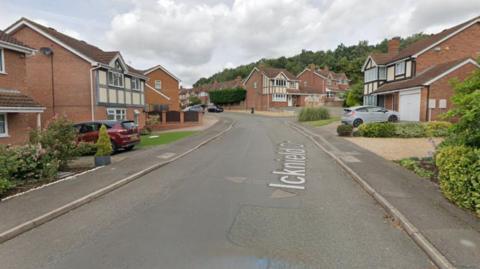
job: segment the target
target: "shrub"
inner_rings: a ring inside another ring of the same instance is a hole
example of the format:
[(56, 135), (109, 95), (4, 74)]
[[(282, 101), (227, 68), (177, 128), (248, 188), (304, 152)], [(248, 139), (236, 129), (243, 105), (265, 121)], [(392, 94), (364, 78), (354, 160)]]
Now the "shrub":
[(155, 125), (160, 123), (160, 117), (157, 115), (149, 115), (147, 119), (146, 120), (146, 126), (150, 126)]
[(33, 130), (30, 134), (30, 144), (39, 144), (55, 158), (60, 161), (60, 167), (66, 167), (67, 163), (76, 156), (76, 146), (77, 132), (73, 126), (73, 123), (64, 118), (58, 118), (51, 122), (45, 130)]
[(17, 180), (24, 181), (43, 179), (51, 179), (57, 175), (60, 164), (60, 161), (52, 154), (45, 149), (39, 144), (36, 145), (28, 144), (27, 145), (16, 147), (12, 149), (15, 155), (16, 171), (9, 175), (9, 180)]
[(201, 104), (202, 102), (200, 98), (196, 96), (193, 95), (189, 97), (189, 105), (191, 106)]
[(463, 146), (447, 146), (442, 148), (437, 152), (436, 159), (436, 164), (439, 170), (440, 187), (442, 191), (447, 198), (461, 207), (475, 211), (480, 217), (480, 149)]
[(6, 179), (0, 178), (0, 196), (7, 192), (9, 190), (16, 186), (15, 185), (15, 184)]
[(140, 129), (140, 135), (144, 136), (145, 135), (150, 135), (152, 131), (151, 130), (151, 129), (146, 126), (144, 128)]
[(16, 173), (19, 165), (17, 161), (18, 157), (16, 153), (12, 148), (8, 148), (5, 146), (1, 145), (0, 148), (0, 178), (5, 179), (9, 179), (13, 176), (12, 175)]
[(299, 113), (298, 117), (298, 121), (314, 121), (318, 120), (329, 119), (330, 117), (329, 111), (325, 108), (302, 108)]
[[(400, 165), (414, 172), (419, 176), (424, 178), (428, 178), (432, 179), (435, 174), (434, 171), (431, 171), (426, 169), (421, 166), (421, 163), (428, 161), (425, 159), (421, 160), (417, 158), (408, 158), (400, 160)], [(432, 167), (432, 161), (428, 159), (429, 166)]]
[(353, 126), (349, 125), (346, 125), (342, 124), (337, 127), (337, 132), (339, 136), (351, 136), (353, 131)]
[(348, 107), (350, 107), (362, 104), (363, 102), (363, 83), (359, 82), (352, 86), (346, 95), (345, 104)]
[(360, 125), (359, 130), (360, 134), (365, 137), (393, 137), (395, 134), (395, 125), (391, 123), (387, 122), (385, 123), (369, 123)]
[(77, 155), (80, 156), (87, 156), (94, 155), (96, 151), (96, 145), (93, 143), (83, 142), (81, 142), (77, 144), (77, 149), (76, 147)]
[(425, 126), (426, 135), (430, 137), (446, 137), (449, 133), (449, 129), (451, 128), (452, 124), (449, 122), (438, 121), (434, 121), (432, 122), (428, 122)]
[(426, 133), (426, 131), (424, 125), (420, 123), (398, 123), (396, 124), (395, 125), (395, 136), (406, 138), (425, 137)]
[(211, 91), (209, 93), (209, 97), (211, 102), (218, 105), (233, 104), (238, 103), (245, 100), (246, 96), (246, 90), (242, 88), (233, 88), (231, 89), (226, 89)]
[(97, 149), (96, 156), (109, 156), (112, 152), (112, 147), (109, 135), (108, 135), (106, 126), (102, 125), (99, 131), (99, 137), (96, 144)]

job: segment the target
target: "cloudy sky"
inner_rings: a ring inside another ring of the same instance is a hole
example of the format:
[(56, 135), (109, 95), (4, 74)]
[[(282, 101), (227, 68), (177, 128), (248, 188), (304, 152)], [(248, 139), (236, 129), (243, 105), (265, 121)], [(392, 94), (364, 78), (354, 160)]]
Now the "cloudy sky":
[(480, 15), (480, 0), (269, 0), (94, 0), (72, 1), (36, 0), (0, 0), (0, 29), (4, 29), (19, 18), (24, 16), (107, 50), (120, 50), (127, 62), (138, 68), (146, 68), (160, 63), (181, 78), (185, 86), (189, 86), (202, 76), (208, 76), (222, 69), (252, 62), (264, 57), (291, 56), (305, 50), (334, 49), (340, 42), (348, 45), (355, 44), (360, 40), (368, 40), (371, 44), (384, 38), (399, 35), (404, 36), (421, 31), (431, 33)]

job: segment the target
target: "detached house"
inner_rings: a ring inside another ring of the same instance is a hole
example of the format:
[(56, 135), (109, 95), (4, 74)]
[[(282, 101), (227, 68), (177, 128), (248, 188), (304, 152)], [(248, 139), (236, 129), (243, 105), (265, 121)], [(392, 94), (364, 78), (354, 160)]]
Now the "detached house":
[(35, 50), (0, 30), (0, 144), (18, 144), (26, 141), (30, 130), (41, 127), (41, 114), (46, 109), (31, 97), (26, 94), (27, 87), (26, 78), (26, 59), (34, 54)]
[(345, 73), (336, 73), (332, 71), (327, 67), (321, 69), (312, 64), (311, 64), (300, 73), (297, 77), (299, 81), (300, 89), (302, 96), (302, 104), (303, 104), (310, 99), (318, 99), (319, 103), (323, 103), (336, 101), (340, 101), (340, 95), (344, 93), (349, 87), (349, 81)]
[(480, 55), (480, 16), (416, 42), (400, 51), (400, 38), (394, 38), (388, 42), (388, 53), (376, 53), (369, 55), (362, 68), (364, 75), (364, 105), (377, 105), (400, 112), (400, 120), (413, 121), (425, 121), (440, 120), (439, 115), (449, 110), (452, 106), (451, 98), (454, 93), (449, 81), (454, 78), (463, 80), (479, 67), (476, 61)]
[(248, 76), (244, 81), (244, 85), (247, 91), (246, 104), (246, 109), (254, 108), (257, 110), (270, 110), (271, 108), (286, 107), (293, 107), (299, 105), (301, 92), (300, 92), (298, 79), (288, 71), (284, 69), (261, 67), (254, 67)]
[(147, 110), (155, 112), (166, 111), (170, 110), (177, 111), (180, 109), (180, 102), (179, 98), (180, 84), (181, 80), (166, 69), (162, 65), (158, 65), (143, 71), (143, 73), (148, 79), (145, 85), (145, 102), (147, 106)]
[(6, 32), (18, 40), (32, 47), (38, 51), (35, 55), (26, 58), (26, 87), (25, 94), (29, 95), (46, 108), (44, 113), (43, 122), (47, 121), (56, 115), (64, 115), (74, 122), (95, 120), (118, 119), (127, 119), (134, 120), (142, 127), (145, 121), (144, 109), (145, 105), (144, 91), (147, 78), (143, 73), (126, 64), (121, 54), (117, 51), (104, 51), (97, 47), (59, 32), (52, 28), (37, 23), (25, 18), (22, 18), (6, 29)]

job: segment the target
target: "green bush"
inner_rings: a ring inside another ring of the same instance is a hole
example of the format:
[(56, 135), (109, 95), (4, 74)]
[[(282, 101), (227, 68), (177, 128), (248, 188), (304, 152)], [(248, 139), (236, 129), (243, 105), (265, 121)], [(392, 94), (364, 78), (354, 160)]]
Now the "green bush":
[(368, 137), (391, 137), (395, 136), (395, 125), (392, 123), (387, 122), (383, 123), (368, 123), (360, 125), (359, 129), (357, 130), (360, 132), (361, 136)]
[(450, 200), (461, 207), (473, 210), (480, 217), (480, 149), (463, 146), (447, 146), (440, 149), (436, 155), (436, 162), (439, 172), (440, 187), (445, 196)]
[(6, 179), (0, 178), (0, 196), (7, 192), (9, 190), (16, 186), (15, 185), (15, 184)]
[(428, 122), (425, 126), (426, 135), (430, 137), (444, 137), (448, 136), (450, 128), (451, 128), (452, 124), (449, 122), (438, 121), (434, 121), (432, 122)]
[(0, 145), (0, 178), (5, 179), (11, 179), (13, 174), (17, 172), (19, 164), (17, 161), (18, 160), (18, 156), (15, 151), (11, 148), (5, 147), (7, 146)]
[(361, 81), (351, 86), (350, 90), (347, 92), (345, 102), (345, 106), (350, 107), (360, 105), (363, 103), (363, 90), (364, 86), (362, 82)]
[[(414, 172), (419, 176), (424, 178), (428, 178), (432, 179), (435, 174), (434, 172), (423, 168), (420, 164), (423, 161), (417, 158), (408, 158), (400, 160), (400, 165)], [(430, 159), (429, 162), (430, 166), (432, 166), (432, 162)]]
[(77, 149), (76, 147), (77, 155), (80, 156), (87, 156), (94, 155), (96, 152), (96, 145), (93, 143), (85, 142), (81, 142), (77, 144)]
[(424, 125), (420, 123), (399, 123), (395, 124), (395, 136), (403, 138), (412, 138), (425, 137), (426, 135), (426, 131)]
[(201, 104), (202, 102), (200, 98), (196, 96), (193, 95), (189, 97), (189, 105), (191, 106)]
[(329, 119), (330, 117), (329, 111), (325, 108), (319, 107), (321, 108), (302, 108), (299, 113), (298, 117), (298, 121), (304, 122), (305, 121), (314, 121), (318, 120)]
[(337, 132), (339, 136), (351, 136), (353, 131), (353, 126), (349, 125), (342, 124), (337, 127)]
[(28, 180), (50, 179), (54, 178), (57, 174), (60, 166), (60, 161), (52, 154), (45, 149), (39, 144), (36, 145), (28, 144), (20, 147), (16, 147), (13, 149), (16, 155), (17, 171), (13, 174), (11, 179), (18, 180), (23, 180), (30, 181)]
[(76, 148), (77, 132), (73, 126), (73, 123), (64, 118), (58, 118), (51, 122), (45, 130), (33, 130), (30, 134), (30, 144), (39, 144), (55, 158), (59, 161), (62, 168), (66, 167), (69, 160), (73, 159), (76, 155)]
[(209, 93), (209, 97), (211, 102), (218, 105), (232, 104), (239, 103), (245, 100), (246, 96), (246, 90), (242, 88), (234, 88), (232, 89), (227, 89), (211, 91)]
[(106, 126), (102, 125), (99, 131), (99, 137), (96, 144), (97, 149), (96, 156), (110, 156), (113, 150), (112, 147), (109, 135), (108, 135)]

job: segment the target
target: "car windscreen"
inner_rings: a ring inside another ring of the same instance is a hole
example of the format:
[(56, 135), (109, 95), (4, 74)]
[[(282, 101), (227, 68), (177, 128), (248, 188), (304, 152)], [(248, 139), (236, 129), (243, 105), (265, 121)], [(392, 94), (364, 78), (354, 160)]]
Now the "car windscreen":
[(136, 125), (134, 121), (125, 121), (121, 123), (122, 127), (126, 129), (132, 129), (136, 128)]

